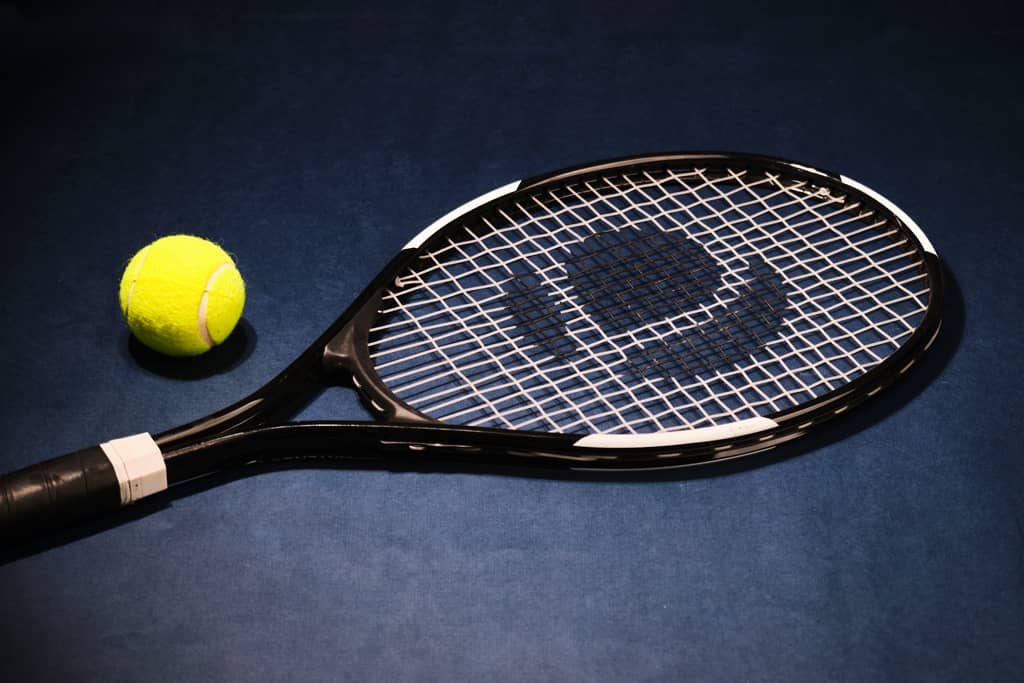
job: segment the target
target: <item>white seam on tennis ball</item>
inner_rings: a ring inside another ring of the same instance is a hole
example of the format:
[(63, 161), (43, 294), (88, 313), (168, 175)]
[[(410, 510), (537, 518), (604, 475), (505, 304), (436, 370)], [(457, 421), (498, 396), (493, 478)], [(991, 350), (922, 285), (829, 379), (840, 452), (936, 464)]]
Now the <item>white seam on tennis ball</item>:
[(130, 309), (130, 305), (133, 292), (138, 279), (138, 276), (141, 271), (149, 251), (151, 247), (147, 246), (142, 250), (141, 258), (132, 276), (132, 279), (126, 299), (125, 306), (123, 313), (126, 320)]
[(213, 286), (218, 276), (226, 269), (235, 267), (233, 263), (229, 262), (221, 265), (211, 274), (206, 283), (204, 289), (199, 306), (198, 317), (198, 328), (201, 339), (208, 348), (212, 348), (214, 344), (208, 328), (207, 318), (208, 300), (209, 293)]

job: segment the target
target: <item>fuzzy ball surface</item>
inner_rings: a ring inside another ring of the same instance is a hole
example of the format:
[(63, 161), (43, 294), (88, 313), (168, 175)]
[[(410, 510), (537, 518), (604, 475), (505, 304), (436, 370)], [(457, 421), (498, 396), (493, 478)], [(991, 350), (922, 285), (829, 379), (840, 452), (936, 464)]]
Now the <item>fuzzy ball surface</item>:
[(159, 238), (136, 253), (126, 266), (120, 285), (119, 296), (122, 314), (135, 337), (148, 347), (171, 356), (198, 356), (228, 338), (241, 317), (245, 300), (244, 282), (232, 258), (218, 244), (192, 235), (178, 234)]

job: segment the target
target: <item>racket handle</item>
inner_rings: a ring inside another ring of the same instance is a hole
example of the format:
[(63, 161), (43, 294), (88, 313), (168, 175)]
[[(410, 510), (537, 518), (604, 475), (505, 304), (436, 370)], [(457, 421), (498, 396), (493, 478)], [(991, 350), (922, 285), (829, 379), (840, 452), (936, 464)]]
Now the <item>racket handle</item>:
[(111, 510), (167, 488), (166, 470), (159, 449), (148, 433), (111, 441), (36, 464), (0, 477), (0, 539), (16, 539), (70, 525)]
[(120, 506), (120, 488), (113, 465), (99, 446), (75, 452), (33, 465), (0, 477), (0, 537), (7, 539), (19, 538), (60, 527)]

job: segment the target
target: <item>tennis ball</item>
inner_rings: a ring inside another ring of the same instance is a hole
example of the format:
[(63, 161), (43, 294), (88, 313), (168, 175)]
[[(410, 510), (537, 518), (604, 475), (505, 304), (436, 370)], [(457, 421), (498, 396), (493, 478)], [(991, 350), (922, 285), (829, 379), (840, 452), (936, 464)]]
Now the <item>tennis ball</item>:
[(245, 299), (244, 283), (231, 257), (217, 244), (195, 236), (180, 234), (160, 238), (137, 252), (128, 263), (120, 283), (119, 296), (122, 314), (135, 337), (149, 348), (172, 356), (195, 356), (205, 352), (228, 337), (241, 317)]

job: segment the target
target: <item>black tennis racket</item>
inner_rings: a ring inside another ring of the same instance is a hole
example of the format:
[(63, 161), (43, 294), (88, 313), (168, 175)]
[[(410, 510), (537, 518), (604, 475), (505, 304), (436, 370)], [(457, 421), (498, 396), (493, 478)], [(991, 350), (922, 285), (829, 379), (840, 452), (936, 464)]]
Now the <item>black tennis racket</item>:
[[(940, 328), (941, 282), (939, 259), (927, 238), (908, 216), (876, 192), (845, 177), (786, 161), (750, 155), (677, 153), (625, 158), (581, 166), (502, 186), (450, 212), (414, 237), (335, 323), (284, 371), (254, 394), (208, 417), (152, 437), (148, 433), (117, 439), (9, 474), (0, 479), (0, 530), (8, 536), (79, 519), (226, 468), (291, 459), (451, 458), (457, 461), (612, 470), (690, 466), (750, 454), (794, 438), (876, 393), (902, 375), (931, 344)], [(326, 385), (354, 384), (380, 422), (286, 422)]]

